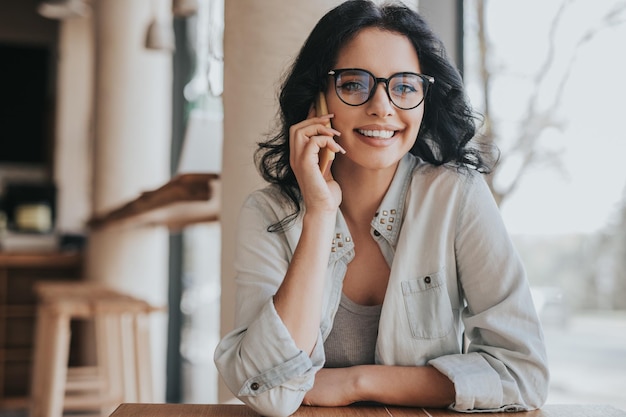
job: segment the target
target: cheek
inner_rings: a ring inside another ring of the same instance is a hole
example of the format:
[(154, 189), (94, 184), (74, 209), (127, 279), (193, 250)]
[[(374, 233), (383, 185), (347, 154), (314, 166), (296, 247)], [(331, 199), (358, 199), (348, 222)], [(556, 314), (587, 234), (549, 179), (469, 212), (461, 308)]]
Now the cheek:
[(355, 119), (355, 115), (351, 114), (350, 110), (353, 110), (347, 106), (342, 103), (338, 104), (329, 102), (328, 105), (328, 112), (334, 114), (334, 116), (331, 120), (331, 124), (333, 128), (339, 131), (344, 135), (350, 131), (353, 126), (353, 122)]
[(421, 124), (424, 114), (424, 103), (422, 103), (422, 104), (415, 109), (414, 109), (416, 112), (414, 116), (416, 120), (417, 122), (418, 120), (418, 125)]
[(351, 134), (351, 129), (349, 126), (342, 122), (342, 120), (345, 120), (335, 114), (335, 117), (331, 120), (331, 124), (332, 128), (337, 130), (341, 132), (341, 136), (337, 137), (336, 136), (337, 140), (341, 140), (346, 137), (350, 132)]
[(422, 107), (416, 109), (415, 113), (411, 114), (409, 119), (406, 122), (410, 129), (413, 136), (416, 137), (421, 125), (423, 121), (424, 112)]

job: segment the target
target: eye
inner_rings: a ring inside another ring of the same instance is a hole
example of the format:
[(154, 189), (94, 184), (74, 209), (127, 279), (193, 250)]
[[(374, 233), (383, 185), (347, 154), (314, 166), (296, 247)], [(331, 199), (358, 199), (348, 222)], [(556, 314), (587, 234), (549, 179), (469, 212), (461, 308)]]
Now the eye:
[(396, 97), (403, 98), (416, 95), (420, 95), (423, 91), (422, 79), (415, 74), (405, 73), (401, 73), (393, 76), (389, 82), (389, 93)]
[(354, 78), (356, 79), (341, 81), (338, 85), (338, 87), (342, 92), (354, 94), (357, 93), (365, 93), (369, 92), (369, 87), (367, 83), (365, 83), (361, 80)]
[(422, 88), (422, 80), (417, 76), (413, 74), (402, 73), (394, 75), (389, 82), (389, 88), (394, 94), (398, 94), (402, 95), (420, 92)]
[(406, 83), (397, 83), (399, 84), (394, 84), (391, 90), (393, 94), (403, 96), (401, 95), (406, 95), (414, 93), (416, 93), (418, 90), (415, 85)]

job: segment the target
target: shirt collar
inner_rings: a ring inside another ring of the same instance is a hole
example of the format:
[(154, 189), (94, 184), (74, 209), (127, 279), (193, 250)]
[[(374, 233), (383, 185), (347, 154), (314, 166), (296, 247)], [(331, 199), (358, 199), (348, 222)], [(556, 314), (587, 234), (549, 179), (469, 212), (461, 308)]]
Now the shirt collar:
[(375, 216), (372, 220), (371, 224), (372, 228), (388, 241), (395, 248), (404, 215), (405, 200), (412, 173), (417, 163), (417, 158), (411, 154), (407, 153), (400, 161), (389, 188), (380, 205)]
[(330, 261), (333, 262), (355, 248), (346, 222), (340, 209), (337, 212), (337, 217), (334, 236), (332, 241)]
[[(416, 157), (411, 154), (407, 154), (400, 161), (389, 188), (380, 205), (374, 218), (372, 219), (371, 226), (373, 230), (387, 240), (392, 247), (396, 246), (397, 241), (404, 214), (404, 204), (412, 173), (418, 161)], [(354, 244), (341, 210), (338, 210), (336, 225), (331, 248), (331, 262), (341, 257), (348, 252), (354, 249)]]

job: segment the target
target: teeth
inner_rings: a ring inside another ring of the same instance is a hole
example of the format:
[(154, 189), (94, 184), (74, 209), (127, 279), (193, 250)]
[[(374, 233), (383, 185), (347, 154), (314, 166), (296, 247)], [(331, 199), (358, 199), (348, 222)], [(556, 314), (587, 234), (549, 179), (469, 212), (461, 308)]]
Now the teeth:
[(365, 136), (372, 137), (380, 137), (386, 139), (390, 138), (394, 135), (394, 131), (384, 130), (358, 130), (359, 133)]

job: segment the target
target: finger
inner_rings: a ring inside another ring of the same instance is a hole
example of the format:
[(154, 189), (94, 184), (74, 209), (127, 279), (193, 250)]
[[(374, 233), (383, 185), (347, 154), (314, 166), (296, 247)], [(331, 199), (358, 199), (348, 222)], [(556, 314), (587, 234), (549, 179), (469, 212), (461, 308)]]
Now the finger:
[(297, 160), (303, 162), (307, 165), (315, 163), (319, 164), (322, 174), (328, 171), (329, 162), (333, 160), (336, 152), (347, 153), (335, 140), (335, 138), (341, 136), (340, 132), (326, 125), (332, 115), (304, 120), (290, 128), (290, 163), (292, 167), (298, 166)]
[(333, 137), (341, 137), (341, 132), (333, 128), (330, 123), (330, 119), (332, 118), (332, 114), (320, 117), (316, 117), (312, 119), (308, 119), (313, 123), (303, 126), (304, 131), (308, 132), (307, 136), (320, 135), (328, 136)]
[(332, 143), (331, 147), (335, 153), (342, 150), (342, 148), (338, 146), (333, 138), (338, 137), (342, 134), (335, 129), (318, 124), (308, 125), (297, 129), (293, 129), (290, 134), (290, 146), (296, 150), (313, 139), (317, 143), (320, 148), (323, 147), (328, 146), (328, 143)]
[(328, 127), (331, 127), (331, 122), (329, 121), (334, 118), (334, 114), (326, 114), (324, 115), (316, 116), (310, 119), (322, 124)]
[[(333, 115), (326, 115), (321, 117), (314, 117), (310, 119), (306, 119), (298, 123), (291, 126), (289, 130), (290, 137), (294, 137), (301, 133), (308, 137), (318, 134), (332, 136), (340, 136), (342, 132), (333, 129), (329, 122)], [(326, 130), (319, 130), (323, 128)]]
[(333, 153), (341, 153), (345, 155), (346, 151), (332, 136), (325, 134), (319, 134), (307, 138), (307, 140), (303, 142), (304, 146), (316, 146), (316, 149), (311, 149), (312, 151), (320, 153), (323, 150), (327, 150)]
[(326, 126), (330, 126), (330, 120), (334, 118), (334, 114), (328, 114), (317, 116), (314, 110), (312, 112), (310, 111), (306, 119), (299, 123), (293, 126), (297, 126), (301, 125), (304, 126), (318, 123)]

